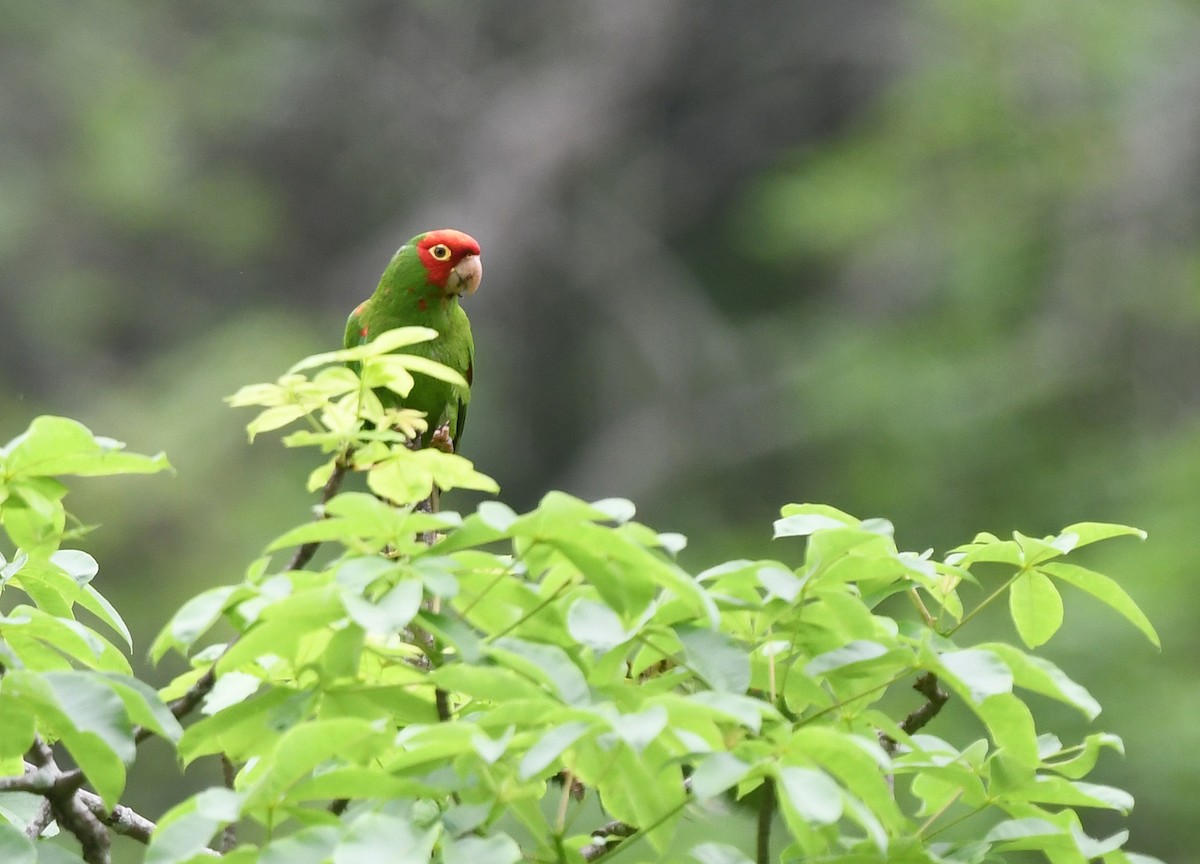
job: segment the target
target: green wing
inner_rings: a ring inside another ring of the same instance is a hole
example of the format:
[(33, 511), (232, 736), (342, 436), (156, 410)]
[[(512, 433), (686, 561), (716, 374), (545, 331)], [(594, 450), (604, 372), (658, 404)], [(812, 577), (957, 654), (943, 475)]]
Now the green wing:
[(344, 347), (349, 348), (363, 344), (368, 341), (362, 330), (361, 318), (367, 304), (368, 303), (364, 302), (355, 308), (349, 317), (347, 321), (344, 339)]

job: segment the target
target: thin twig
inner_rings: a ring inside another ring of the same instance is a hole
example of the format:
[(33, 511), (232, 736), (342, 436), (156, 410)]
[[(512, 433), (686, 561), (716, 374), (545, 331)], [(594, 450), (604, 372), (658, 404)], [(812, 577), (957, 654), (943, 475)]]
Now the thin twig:
[[(927, 701), (911, 712), (900, 724), (901, 730), (910, 735), (922, 728), (938, 714), (949, 698), (948, 694), (940, 689), (937, 675), (932, 672), (926, 672), (919, 676), (912, 688), (924, 696)], [(885, 751), (890, 755), (895, 755), (899, 743), (889, 735), (881, 735), (880, 742)]]
[(583, 847), (580, 852), (585, 861), (594, 861), (616, 848), (623, 840), (636, 834), (638, 829), (625, 823), (617, 821), (612, 821), (600, 827), (592, 834), (593, 842)]
[[(349, 468), (350, 452), (336, 458), (333, 471), (322, 490), (321, 501), (322, 506), (328, 503), (337, 492)], [(320, 545), (320, 541), (313, 541), (299, 546), (286, 567), (288, 571), (302, 569), (314, 556)]]
[(768, 778), (763, 781), (757, 817), (756, 830), (756, 864), (770, 864), (770, 847), (771, 827), (775, 811), (775, 803), (774, 782)]
[[(230, 851), (237, 845), (237, 822), (231, 822), (223, 830), (216, 848), (218, 852), (223, 854)], [(237, 771), (233, 763), (226, 754), (222, 752), (221, 757), (222, 774), (226, 789), (233, 790)]]

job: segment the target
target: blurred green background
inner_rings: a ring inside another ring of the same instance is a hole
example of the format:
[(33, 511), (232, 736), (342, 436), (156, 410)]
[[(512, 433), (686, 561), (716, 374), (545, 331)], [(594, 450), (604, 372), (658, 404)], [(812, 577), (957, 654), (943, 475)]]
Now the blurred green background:
[[(1090, 562), (1121, 579), (1162, 631), (1159, 656), (1129, 626), (1081, 596), (1068, 597), (1067, 627), (1047, 651), (1106, 706), (1098, 725), (1124, 735), (1128, 757), (1104, 759), (1100, 778), (1134, 793), (1133, 848), (1178, 862), (1200, 861), (1197, 595), (1200, 447), (1200, 8), (1195, 1), (845, 0), (836, 3), (643, 0), (406, 3), (384, 0), (62, 4), (13, 0), (0, 6), (0, 441), (19, 433), (38, 412), (65, 413), (146, 453), (166, 449), (178, 476), (77, 483), (73, 510), (103, 528), (89, 539), (106, 590), (131, 621), (140, 655), (173, 608), (198, 590), (235, 579), (273, 534), (306, 517), (313, 500), (301, 488), (311, 462), (268, 439), (246, 445), (243, 415), (220, 402), (241, 384), (274, 378), (298, 357), (337, 346), (347, 312), (369, 293), (395, 246), (419, 230), (453, 225), (481, 240), (487, 278), (468, 304), (479, 352), (466, 452), (523, 509), (554, 487), (585, 497), (630, 496), (647, 522), (692, 538), (684, 562), (696, 568), (735, 556), (797, 557), (799, 550), (769, 543), (770, 521), (786, 501), (819, 501), (894, 520), (902, 548), (944, 550), (981, 530), (1047, 534), (1081, 518), (1134, 523), (1151, 537), (1098, 548)], [(165, 750), (148, 749), (128, 801), (155, 816), (183, 793)], [(1050, 712), (1063, 739), (1085, 730), (1079, 720)], [(1110, 834), (1120, 821), (1090, 814), (1089, 831)], [(979, 632), (1014, 638), (999, 616)], [(146, 672), (160, 684), (178, 666)]]

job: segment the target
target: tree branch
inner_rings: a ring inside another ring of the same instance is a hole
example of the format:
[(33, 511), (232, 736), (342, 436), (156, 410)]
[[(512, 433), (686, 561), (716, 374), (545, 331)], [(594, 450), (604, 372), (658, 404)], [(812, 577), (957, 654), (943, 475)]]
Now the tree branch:
[(84, 804), (78, 787), (83, 777), (77, 772), (62, 772), (55, 762), (52, 751), (39, 737), (35, 737), (34, 743), (26, 756), (35, 767), (34, 775), (50, 776), (54, 781), (42, 792), (49, 804), (54, 817), (62, 828), (73, 834), (80, 843), (82, 857), (87, 864), (110, 864), (110, 839), (104, 823)]
[[(215, 669), (219, 657), (192, 686), (181, 696), (170, 702), (168, 706), (175, 718), (180, 719), (192, 712), (211, 691), (216, 681)], [(335, 460), (334, 470), (322, 490), (320, 504), (324, 505), (336, 495), (349, 468), (349, 452)], [(303, 568), (311, 559), (321, 544), (315, 541), (299, 546), (288, 564), (286, 570), (295, 570)], [(154, 733), (143, 727), (135, 729), (135, 741), (140, 744)], [(226, 651), (237, 641), (236, 637), (226, 645)]]
[[(347, 472), (351, 453), (348, 452), (335, 460), (334, 469), (322, 490), (321, 499), (321, 505), (328, 503), (337, 492)], [(320, 545), (320, 541), (313, 541), (299, 546), (286, 569), (290, 571), (302, 569), (314, 556)]]
[(638, 829), (625, 823), (617, 821), (612, 821), (602, 826), (592, 833), (593, 842), (583, 847), (580, 851), (585, 861), (591, 862), (614, 850), (625, 839), (637, 833)]
[(775, 805), (774, 782), (768, 777), (763, 783), (756, 824), (756, 864), (770, 864), (770, 844), (771, 826), (775, 811)]
[[(932, 672), (926, 672), (919, 676), (912, 688), (926, 697), (926, 702), (914, 710), (901, 722), (900, 727), (906, 734), (912, 734), (922, 728), (938, 714), (949, 698), (949, 694), (940, 689), (937, 675)], [(898, 742), (889, 735), (882, 735), (879, 742), (890, 756), (896, 753)]]

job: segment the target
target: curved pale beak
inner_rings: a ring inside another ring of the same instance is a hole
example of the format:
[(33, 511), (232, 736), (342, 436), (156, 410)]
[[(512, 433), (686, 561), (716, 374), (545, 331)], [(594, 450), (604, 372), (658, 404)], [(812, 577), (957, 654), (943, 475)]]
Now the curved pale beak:
[(448, 292), (458, 295), (474, 293), (478, 287), (482, 277), (482, 266), (480, 257), (476, 255), (468, 255), (463, 258), (451, 269), (446, 287)]

